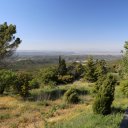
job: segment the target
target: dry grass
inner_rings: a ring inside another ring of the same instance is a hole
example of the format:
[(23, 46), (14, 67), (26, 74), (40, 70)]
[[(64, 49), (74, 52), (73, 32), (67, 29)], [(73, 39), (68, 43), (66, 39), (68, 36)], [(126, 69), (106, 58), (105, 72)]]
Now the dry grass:
[[(17, 96), (17, 97), (6, 96), (0, 97), (0, 128), (45, 128), (45, 124), (56, 124), (57, 122), (61, 123), (69, 122), (73, 120), (80, 119), (78, 118), (83, 119), (83, 123), (84, 122), (84, 118), (80, 116), (87, 113), (86, 120), (90, 119), (93, 117), (92, 108), (93, 97), (89, 94), (86, 95), (82, 95), (79, 97), (83, 100), (82, 101), (80, 104), (72, 105), (74, 104), (70, 105), (65, 104), (62, 98), (58, 99), (54, 101), (42, 101), (34, 102), (24, 101)], [(122, 108), (123, 105), (125, 110), (126, 107), (128, 102), (128, 99), (126, 98), (122, 98), (122, 97), (119, 91), (121, 89), (118, 87), (116, 87), (116, 94), (115, 99), (113, 103), (113, 106), (118, 108)], [(79, 81), (77, 82), (75, 82), (72, 86), (74, 86), (77, 88), (86, 88), (86, 89), (91, 91), (93, 84), (86, 83)], [(71, 85), (67, 85), (65, 86), (70, 87)], [(119, 121), (122, 116), (121, 114), (121, 116), (119, 119), (117, 118)], [(91, 116), (90, 116), (87, 114), (91, 114)], [(94, 121), (98, 118), (96, 117), (94, 118), (96, 118)], [(61, 86), (62, 89), (64, 86)]]
[(18, 98), (7, 96), (3, 96), (5, 97), (0, 97), (0, 128), (43, 128), (45, 123), (45, 122), (54, 123), (60, 121), (70, 120), (71, 119), (77, 116), (83, 112), (88, 111), (89, 111), (90, 107), (89, 101), (91, 101), (89, 96), (85, 96), (88, 97), (86, 98), (83, 96), (82, 98), (87, 100), (88, 99), (88, 103), (83, 103), (75, 105), (68, 105), (63, 102), (63, 99), (59, 99), (54, 101), (47, 101), (47, 104), (49, 105), (44, 105), (44, 103), (40, 101), (41, 102), (34, 102), (24, 101)]
[(3, 128), (35, 128), (40, 126), (40, 124), (42, 128), (43, 124), (43, 123), (40, 112), (38, 107), (37, 107), (32, 103), (21, 101), (20, 100), (13, 97), (5, 96), (7, 97), (0, 97), (0, 117), (3, 117), (1, 118), (0, 119), (0, 127)]

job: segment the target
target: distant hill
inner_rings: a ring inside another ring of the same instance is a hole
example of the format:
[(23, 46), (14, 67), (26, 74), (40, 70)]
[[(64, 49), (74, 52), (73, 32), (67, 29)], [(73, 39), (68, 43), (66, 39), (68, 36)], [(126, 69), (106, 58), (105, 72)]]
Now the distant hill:
[(29, 50), (21, 50), (19, 51), (18, 51), (14, 54), (21, 56), (45, 56), (43, 55), (47, 56), (45, 55), (50, 56), (66, 55), (120, 55), (122, 54), (118, 51), (81, 51), (83, 52), (79, 51), (81, 52), (67, 51), (43, 51)]

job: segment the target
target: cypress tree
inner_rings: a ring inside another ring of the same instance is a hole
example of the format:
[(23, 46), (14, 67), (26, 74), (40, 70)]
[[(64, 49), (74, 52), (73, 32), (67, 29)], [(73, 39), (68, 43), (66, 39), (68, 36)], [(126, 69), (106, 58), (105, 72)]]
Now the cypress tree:
[(60, 76), (66, 75), (67, 72), (66, 63), (64, 59), (61, 59), (61, 56), (59, 56), (59, 62), (58, 71), (58, 75), (62, 75)]
[(111, 105), (114, 99), (114, 95), (116, 80), (111, 74), (109, 74), (105, 77), (107, 78), (103, 81), (103, 83), (100, 88), (98, 92), (95, 100), (93, 105), (93, 109), (94, 113), (99, 114), (106, 115), (111, 113)]

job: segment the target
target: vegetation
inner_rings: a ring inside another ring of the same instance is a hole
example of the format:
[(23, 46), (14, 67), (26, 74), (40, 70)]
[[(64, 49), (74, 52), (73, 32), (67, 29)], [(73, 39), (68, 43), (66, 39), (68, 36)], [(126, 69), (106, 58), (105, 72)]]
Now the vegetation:
[(127, 79), (128, 77), (128, 41), (125, 41), (123, 54), (121, 66), (121, 72), (122, 78)]
[(61, 75), (62, 76), (66, 74), (67, 73), (67, 69), (66, 64), (64, 59), (61, 59), (61, 56), (59, 56), (59, 62), (58, 71), (58, 75)]
[(69, 89), (69, 91), (68, 89), (66, 93), (65, 91), (64, 98), (66, 103), (78, 103), (80, 99), (79, 100), (78, 94), (76, 89), (72, 88)]
[(106, 75), (106, 74), (108, 70), (108, 68), (106, 64), (105, 60), (98, 60), (94, 61), (92, 57), (89, 57), (89, 58), (86, 65), (85, 70), (85, 79), (90, 82), (95, 82), (101, 77), (105, 75)]
[(112, 75), (108, 74), (106, 78), (103, 82), (103, 85), (100, 87), (95, 100), (93, 105), (93, 109), (94, 113), (99, 114), (101, 114), (106, 115), (111, 113), (111, 106), (114, 99), (114, 94), (116, 81), (114, 77)]
[(19, 45), (21, 42), (20, 38), (15, 38), (14, 34), (16, 33), (16, 26), (11, 24), (9, 26), (6, 22), (0, 25), (0, 63), (3, 64), (3, 60), (8, 57), (10, 57)]
[(95, 82), (96, 81), (95, 70), (95, 65), (94, 61), (92, 57), (90, 57), (87, 62), (86, 67), (86, 72), (85, 76), (86, 80), (88, 80), (90, 82)]
[(128, 80), (125, 80), (120, 83), (122, 94), (123, 92), (124, 96), (128, 97)]
[(31, 75), (28, 73), (24, 72), (20, 72), (16, 74), (16, 78), (14, 84), (14, 88), (18, 94), (19, 94), (24, 98), (26, 98), (29, 94), (30, 86), (29, 81), (33, 80), (32, 79)]
[(83, 65), (80, 63), (73, 62), (75, 63), (71, 63), (68, 67), (67, 70), (67, 74), (73, 77), (73, 79), (78, 79), (82, 77), (83, 77), (84, 73), (85, 70)]
[(95, 73), (96, 80), (98, 80), (102, 77), (107, 74), (108, 70), (108, 68), (106, 64), (106, 61), (104, 60), (96, 60), (96, 62), (95, 67), (96, 67), (95, 71), (94, 75)]
[(57, 69), (53, 67), (47, 67), (49, 68), (45, 68), (41, 69), (37, 77), (38, 77), (38, 78), (41, 84), (42, 83), (45, 85), (56, 85), (58, 80), (57, 73)]
[[(19, 58), (12, 62), (10, 58), (10, 63), (15, 64), (15, 66), (5, 67), (1, 67), (4, 68), (0, 70), (0, 127), (10, 128), (25, 127), (27, 126), (33, 128), (37, 127), (40, 128), (46, 127), (53, 128), (102, 128), (118, 128), (124, 113), (124, 110), (127, 108), (128, 84), (127, 78), (128, 74), (128, 42), (125, 42), (125, 49), (120, 65), (120, 61), (105, 61), (104, 58), (100, 59), (89, 57), (86, 62), (77, 61), (77, 59), (80, 57), (76, 56), (76, 60), (73, 58), (71, 62), (71, 56), (67, 59), (63, 56), (55, 59), (50, 56), (50, 59), (44, 58), (48, 63), (43, 62), (40, 58), (35, 61), (28, 59), (19, 60)], [(0, 58), (1, 62), (8, 57), (11, 57), (11, 56), (21, 42), (20, 38), (15, 38), (14, 35), (16, 32), (16, 26), (12, 25), (8, 25), (5, 23), (0, 26), (0, 46), (1, 44), (0, 53)], [(14, 67), (18, 64), (22, 67)], [(25, 66), (21, 66), (23, 63)], [(27, 68), (24, 67), (27, 65)]]
[(9, 70), (3, 70), (5, 69), (1, 70), (0, 71), (0, 94), (3, 94), (6, 89), (6, 91), (9, 90), (9, 87), (10, 89), (13, 84), (15, 77), (15, 73), (13, 73), (13, 72)]

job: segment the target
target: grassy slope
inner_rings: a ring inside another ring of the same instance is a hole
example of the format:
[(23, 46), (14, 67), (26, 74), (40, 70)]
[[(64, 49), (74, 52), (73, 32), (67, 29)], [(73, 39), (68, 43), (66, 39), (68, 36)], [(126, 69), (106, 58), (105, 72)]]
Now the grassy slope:
[(92, 104), (91, 102), (88, 109), (87, 110), (85, 106), (85, 110), (80, 114), (72, 119), (70, 119), (67, 121), (58, 122), (53, 125), (53, 124), (48, 127), (53, 128), (119, 128), (120, 123), (123, 117), (125, 109), (127, 108), (128, 99), (123, 97), (120, 91), (120, 87), (118, 85), (116, 88), (115, 95), (115, 99), (112, 106), (113, 106), (112, 112), (113, 113), (107, 116), (95, 115), (92, 113)]
[[(116, 90), (115, 99), (113, 103), (114, 108), (112, 114), (107, 116), (94, 115), (92, 112), (92, 107), (93, 99), (94, 99), (90, 94), (84, 95), (86, 96), (81, 96), (82, 101), (80, 104), (74, 105), (68, 105), (64, 103), (62, 98), (58, 99), (54, 101), (30, 102), (26, 101), (26, 102), (17, 97), (13, 97), (7, 96), (0, 97), (0, 128), (43, 128), (45, 124), (45, 127), (54, 128), (118, 128), (121, 120), (123, 116), (125, 110), (127, 106), (128, 100), (127, 98), (122, 97), (119, 87), (116, 87)], [(89, 84), (84, 82), (79, 81), (77, 82), (76, 82), (72, 85), (61, 86), (60, 88), (67, 88), (71, 86), (74, 86), (80, 89), (85, 88), (90, 91), (92, 88), (93, 84)]]

